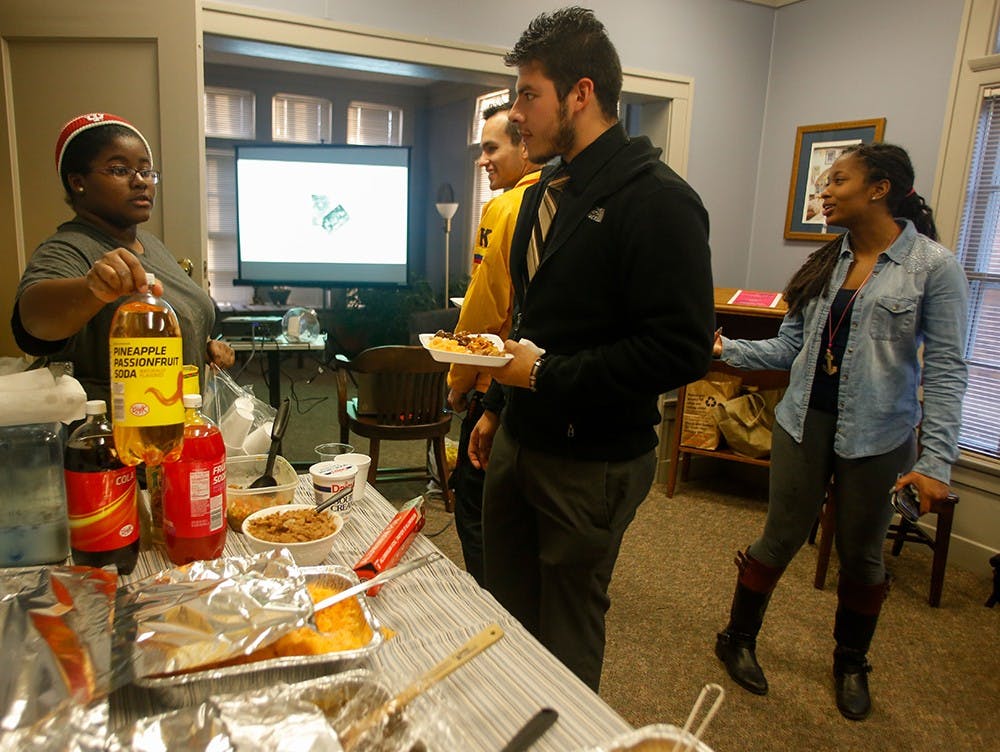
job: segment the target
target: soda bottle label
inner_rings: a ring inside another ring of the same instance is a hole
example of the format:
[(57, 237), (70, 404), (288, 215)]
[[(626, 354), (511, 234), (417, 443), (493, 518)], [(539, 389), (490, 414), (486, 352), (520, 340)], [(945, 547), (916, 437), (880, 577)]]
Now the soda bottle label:
[[(165, 494), (165, 526), (169, 534), (184, 538), (202, 537), (220, 530), (225, 523), (224, 493), (226, 482), (226, 464), (202, 460), (184, 460), (166, 468), (169, 493)], [(183, 493), (186, 481), (187, 494)]]
[(176, 424), (184, 422), (183, 393), (182, 342), (179, 337), (110, 337), (112, 415), (115, 426), (144, 427)]
[(65, 474), (71, 547), (78, 550), (92, 552), (117, 550), (137, 540), (140, 532), (136, 495), (137, 488), (135, 467), (125, 467), (101, 472), (80, 472), (65, 470)]

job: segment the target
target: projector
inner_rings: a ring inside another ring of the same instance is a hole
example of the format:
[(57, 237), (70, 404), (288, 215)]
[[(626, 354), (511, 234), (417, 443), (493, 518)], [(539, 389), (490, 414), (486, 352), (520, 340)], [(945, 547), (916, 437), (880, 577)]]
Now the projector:
[(232, 316), (221, 320), (221, 331), (224, 338), (231, 340), (262, 339), (273, 339), (282, 333), (282, 316), (262, 316), (244, 315), (242, 316)]

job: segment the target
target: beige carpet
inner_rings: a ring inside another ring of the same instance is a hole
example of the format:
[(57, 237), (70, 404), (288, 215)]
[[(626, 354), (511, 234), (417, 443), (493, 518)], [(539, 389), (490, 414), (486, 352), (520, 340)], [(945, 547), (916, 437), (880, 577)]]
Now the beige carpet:
[[(870, 678), (875, 707), (872, 717), (861, 724), (843, 719), (835, 708), (831, 664), (836, 562), (832, 562), (825, 592), (812, 587), (816, 549), (807, 545), (786, 572), (775, 593), (759, 643), (758, 656), (772, 686), (768, 697), (753, 696), (731, 682), (712, 652), (716, 631), (724, 626), (735, 579), (734, 552), (749, 543), (761, 530), (767, 505), (764, 479), (731, 464), (709, 461), (693, 466), (692, 481), (681, 484), (675, 497), (668, 500), (660, 487), (653, 489), (627, 533), (611, 587), (612, 606), (608, 616), (608, 641), (601, 696), (632, 724), (683, 723), (703, 684), (719, 682), (728, 694), (704, 739), (717, 752), (799, 750), (983, 750), (1000, 749), (1000, 608), (984, 608), (992, 583), (952, 565), (947, 572), (941, 609), (930, 608), (926, 601), (931, 559), (929, 548), (907, 545), (898, 559), (886, 555), (896, 579), (869, 657), (875, 669)], [(338, 439), (335, 383), (331, 372), (319, 374), (308, 360), (300, 370), (291, 358), (286, 364), (283, 392), (296, 394), (300, 409), (293, 410), (284, 453), (294, 460), (308, 459), (315, 444)], [(432, 497), (425, 532), (461, 567), (461, 555), (450, 514)], [(423, 442), (386, 443), (384, 464), (419, 464), (424, 451)], [(400, 503), (424, 491), (423, 483), (398, 483), (378, 487), (392, 501)], [(252, 363), (239, 381), (256, 384), (256, 394), (267, 394)], [(353, 437), (359, 452), (367, 449), (366, 440)]]

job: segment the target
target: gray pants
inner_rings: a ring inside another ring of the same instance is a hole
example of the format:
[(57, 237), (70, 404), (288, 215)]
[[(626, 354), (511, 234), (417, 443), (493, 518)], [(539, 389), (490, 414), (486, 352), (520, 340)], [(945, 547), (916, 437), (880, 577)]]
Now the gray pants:
[(655, 452), (651, 451), (632, 461), (610, 462), (575, 460), (521, 447), (501, 427), (495, 438), (486, 475), (483, 509), (485, 586), (538, 640), (596, 692), (599, 686), (605, 643), (605, 614), (610, 605), (607, 591), (624, 532), (649, 491), (655, 472)]
[(837, 416), (810, 409), (807, 414), (802, 443), (796, 443), (789, 434), (776, 424), (773, 431), (768, 512), (762, 536), (749, 547), (750, 556), (769, 566), (785, 568), (806, 541), (822, 505), (829, 480), (834, 477), (836, 492), (836, 546), (842, 572), (859, 585), (874, 585), (885, 581), (883, 551), (885, 538), (893, 513), (888, 494), (899, 474), (911, 469), (916, 457), (915, 434), (898, 447), (884, 454), (856, 459), (845, 459), (836, 455), (833, 448)]

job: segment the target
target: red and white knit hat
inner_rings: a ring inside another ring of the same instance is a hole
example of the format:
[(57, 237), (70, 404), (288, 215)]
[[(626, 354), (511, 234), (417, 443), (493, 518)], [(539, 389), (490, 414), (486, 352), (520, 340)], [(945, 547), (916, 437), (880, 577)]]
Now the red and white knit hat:
[(144, 144), (148, 153), (153, 155), (149, 145), (142, 133), (132, 124), (120, 117), (109, 113), (96, 112), (81, 115), (67, 122), (62, 129), (57, 141), (55, 153), (57, 172), (61, 176), (61, 165), (65, 151), (70, 141), (81, 133), (92, 128), (109, 125), (118, 125), (130, 129)]

